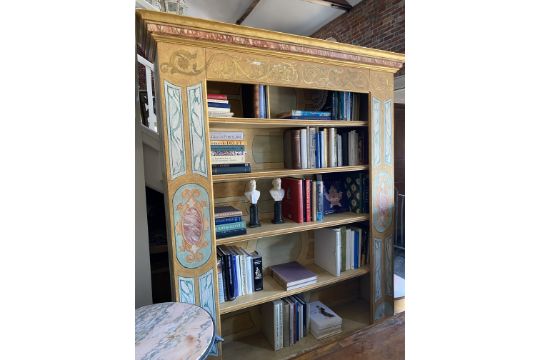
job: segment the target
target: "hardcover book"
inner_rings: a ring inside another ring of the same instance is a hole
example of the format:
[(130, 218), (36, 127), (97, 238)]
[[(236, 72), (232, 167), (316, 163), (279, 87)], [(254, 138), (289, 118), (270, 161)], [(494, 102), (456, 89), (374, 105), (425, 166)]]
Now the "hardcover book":
[(214, 209), (215, 218), (219, 218), (235, 216), (242, 216), (242, 214), (241, 210), (239, 210), (229, 205), (225, 205), (227, 206), (215, 206)]
[(324, 185), (324, 214), (329, 214), (342, 212), (349, 211), (349, 201), (346, 194), (345, 184), (344, 177), (345, 173), (337, 173), (335, 174), (323, 174), (322, 177)]
[(283, 284), (285, 284), (288, 289), (293, 286), (317, 280), (317, 275), (295, 261), (291, 262), (272, 266), (270, 268), (272, 272), (272, 276), (277, 280)]
[(263, 332), (275, 351), (280, 350), (283, 346), (283, 322), (282, 309), (283, 305), (280, 299), (274, 301), (266, 303), (262, 305), (261, 309)]
[(321, 229), (315, 230), (314, 248), (314, 263), (335, 276), (339, 276), (341, 272), (341, 229), (337, 228), (325, 228)]
[(315, 301), (310, 303), (310, 325), (311, 331), (320, 331), (342, 325), (342, 318), (333, 311), (328, 307), (319, 301)]
[(262, 261), (262, 257), (256, 251), (252, 253), (253, 263), (253, 277), (254, 281), (253, 288), (254, 286), (254, 291), (258, 291), (263, 290), (263, 278)]
[(285, 195), (282, 201), (283, 216), (298, 223), (303, 223), (303, 214), (304, 210), (303, 202), (302, 179), (290, 178), (282, 178), (282, 187), (285, 191)]

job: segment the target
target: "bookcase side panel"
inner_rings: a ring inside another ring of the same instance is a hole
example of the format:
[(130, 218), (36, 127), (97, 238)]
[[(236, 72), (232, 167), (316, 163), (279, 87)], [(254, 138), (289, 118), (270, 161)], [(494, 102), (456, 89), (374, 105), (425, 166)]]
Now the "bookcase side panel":
[[(217, 334), (220, 333), (219, 305), (217, 279), (216, 247), (214, 225), (212, 176), (210, 162), (209, 127), (207, 118), (205, 52), (205, 48), (186, 46), (177, 44), (158, 42), (156, 61), (156, 87), (160, 104), (162, 145), (167, 225), (171, 271), (171, 282), (174, 301), (195, 303), (209, 312), (214, 319)], [(213, 346), (209, 355), (219, 356), (220, 351), (218, 346)]]
[(394, 126), (393, 113), (393, 74), (370, 70), (370, 115), (369, 119), (370, 149), (369, 153), (370, 163), (370, 238), (371, 315), (372, 321), (376, 322), (393, 314), (393, 236), (394, 208), (394, 167), (393, 130)]

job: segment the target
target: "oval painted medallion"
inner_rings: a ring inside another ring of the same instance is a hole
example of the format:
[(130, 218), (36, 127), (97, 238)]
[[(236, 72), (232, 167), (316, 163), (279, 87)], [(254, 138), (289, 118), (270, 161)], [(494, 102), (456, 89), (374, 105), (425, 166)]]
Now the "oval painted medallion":
[(172, 204), (174, 212), (174, 232), (176, 243), (176, 256), (178, 260), (183, 267), (192, 269), (197, 268), (205, 264), (211, 256), (211, 234), (209, 204), (209, 198), (208, 193), (205, 188), (197, 184), (183, 184), (175, 193), (172, 200)]

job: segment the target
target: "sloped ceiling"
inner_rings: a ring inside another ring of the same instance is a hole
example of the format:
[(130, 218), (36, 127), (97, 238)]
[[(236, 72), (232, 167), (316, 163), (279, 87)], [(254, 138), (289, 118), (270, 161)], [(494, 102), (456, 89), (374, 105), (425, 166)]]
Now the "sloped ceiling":
[[(311, 35), (322, 26), (344, 13), (346, 11), (303, 0), (261, 0), (243, 22), (242, 25), (307, 36)], [(186, 0), (187, 9), (184, 15), (225, 22), (234, 23), (241, 17), (252, 2), (252, 0)], [(352, 7), (362, 0), (347, 0)]]

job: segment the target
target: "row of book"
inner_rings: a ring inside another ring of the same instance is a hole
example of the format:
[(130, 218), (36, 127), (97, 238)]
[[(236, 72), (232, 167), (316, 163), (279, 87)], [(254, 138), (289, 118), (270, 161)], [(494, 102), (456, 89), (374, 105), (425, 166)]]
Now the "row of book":
[(286, 177), (281, 180), (282, 187), (285, 191), (285, 196), (282, 201), (282, 206), (283, 216), (298, 223), (324, 220), (325, 215), (349, 211), (360, 214), (369, 212), (369, 176), (367, 171), (358, 171), (354, 172), (322, 174), (312, 176), (306, 176), (301, 178), (291, 177)]
[(285, 347), (292, 346), (310, 333), (317, 339), (323, 338), (337, 334), (342, 331), (342, 318), (320, 301), (307, 302), (302, 294), (298, 294), (266, 303), (261, 306), (261, 311), (263, 328), (263, 332), (274, 350), (277, 351)]
[(247, 173), (251, 172), (251, 167), (250, 163), (246, 163), (246, 144), (244, 138), (244, 133), (241, 131), (210, 131), (210, 143), (212, 170), (213, 175), (237, 173)]
[(331, 91), (327, 99), (327, 103), (325, 104), (325, 108), (329, 110), (333, 119), (350, 121), (353, 120), (360, 120), (360, 98), (361, 94), (348, 92), (343, 92)]
[(285, 131), (283, 140), (284, 146), (284, 164), (285, 168), (296, 169), (319, 168), (346, 166), (353, 166), (368, 163), (367, 138), (366, 131), (346, 129), (326, 128), (311, 127), (304, 129), (290, 129)]
[(256, 252), (250, 253), (241, 247), (221, 245), (217, 247), (217, 252), (219, 299), (220, 303), (227, 301), (232, 301), (241, 296), (254, 293), (252, 292), (263, 290), (262, 257)]
[(368, 230), (364, 227), (349, 227), (344, 226), (336, 228), (328, 228), (315, 230), (314, 247), (314, 263), (324, 269), (331, 274), (339, 277), (341, 273), (348, 270), (357, 269), (368, 264), (369, 260), (368, 256), (369, 244)]
[(211, 117), (231, 117), (235, 114), (231, 110), (231, 108), (228, 100), (227, 95), (219, 94), (207, 94), (208, 115)]
[(246, 224), (242, 217), (242, 211), (230, 206), (214, 206), (216, 239), (228, 237), (242, 235), (246, 234)]

